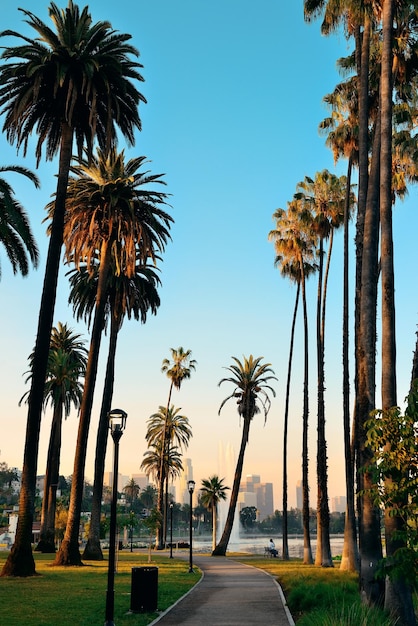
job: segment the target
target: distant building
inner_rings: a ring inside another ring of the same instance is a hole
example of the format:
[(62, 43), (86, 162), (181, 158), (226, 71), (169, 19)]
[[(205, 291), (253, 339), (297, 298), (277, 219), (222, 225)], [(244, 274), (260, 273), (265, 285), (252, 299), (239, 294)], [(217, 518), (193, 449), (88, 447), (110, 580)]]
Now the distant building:
[(241, 481), (239, 498), (238, 502), (245, 504), (240, 505), (240, 510), (245, 506), (256, 506), (258, 513), (258, 520), (261, 521), (274, 514), (273, 491), (273, 483), (261, 483), (261, 479), (259, 475), (247, 475), (245, 480)]
[[(182, 460), (184, 469), (179, 479), (179, 492), (178, 496), (180, 504), (189, 504), (190, 500), (190, 495), (188, 489), (188, 481), (193, 479), (193, 471), (192, 462), (190, 458), (186, 458)], [(195, 490), (195, 494), (199, 491), (199, 487), (200, 486), (196, 485)], [(193, 496), (196, 497), (196, 495)]]
[(149, 478), (145, 473), (142, 473), (138, 474), (132, 474), (132, 478), (140, 488), (142, 490), (141, 491), (146, 489), (149, 485), (150, 484), (149, 479)]
[(302, 510), (303, 508), (303, 498), (302, 481), (298, 481), (296, 485), (296, 505), (297, 509)]
[[(124, 487), (128, 484), (130, 480), (129, 476), (118, 473), (118, 475), (117, 488), (118, 492), (122, 492)], [(106, 486), (111, 487), (113, 486), (113, 472), (105, 472), (104, 475), (104, 480), (103, 484)]]
[(346, 496), (337, 496), (332, 498), (331, 499), (331, 512), (333, 512), (344, 513), (346, 509)]

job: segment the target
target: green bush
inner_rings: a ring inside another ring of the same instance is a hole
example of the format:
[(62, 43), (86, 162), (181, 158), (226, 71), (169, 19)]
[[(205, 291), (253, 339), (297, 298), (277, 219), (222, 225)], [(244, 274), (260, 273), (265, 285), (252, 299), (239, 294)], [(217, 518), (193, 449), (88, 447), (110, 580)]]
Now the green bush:
[(397, 622), (387, 617), (387, 615), (375, 608), (371, 608), (363, 604), (357, 599), (353, 604), (345, 603), (341, 605), (332, 604), (327, 608), (321, 608), (303, 616), (298, 622), (298, 626), (394, 626)]

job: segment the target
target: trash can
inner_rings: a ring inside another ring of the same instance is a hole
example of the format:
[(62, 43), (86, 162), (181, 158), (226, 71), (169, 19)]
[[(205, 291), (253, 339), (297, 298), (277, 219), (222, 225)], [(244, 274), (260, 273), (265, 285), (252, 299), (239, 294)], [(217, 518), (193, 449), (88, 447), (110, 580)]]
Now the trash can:
[(157, 610), (158, 584), (158, 567), (136, 567), (132, 568), (131, 583), (131, 602), (130, 609), (132, 612), (153, 611)]

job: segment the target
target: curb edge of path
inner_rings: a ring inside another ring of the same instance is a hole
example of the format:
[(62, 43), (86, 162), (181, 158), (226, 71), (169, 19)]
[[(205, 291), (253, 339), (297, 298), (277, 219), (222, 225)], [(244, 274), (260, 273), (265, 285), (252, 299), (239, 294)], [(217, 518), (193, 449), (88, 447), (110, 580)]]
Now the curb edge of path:
[(198, 587), (202, 581), (205, 575), (203, 570), (199, 568), (199, 571), (201, 575), (199, 580), (182, 596), (159, 615), (151, 622), (147, 626), (153, 626), (156, 624), (166, 615), (178, 604)]
[[(295, 626), (295, 623), (289, 609), (281, 586), (273, 575), (266, 571), (249, 564), (241, 563), (241, 565), (261, 571), (272, 579), (277, 588), (283, 607), (285, 613), (289, 624), (289, 626)], [(199, 568), (201, 575), (199, 581), (174, 603), (170, 606), (153, 620), (148, 626), (154, 626), (178, 604), (191, 593), (192, 593), (203, 580), (205, 575), (204, 570)]]

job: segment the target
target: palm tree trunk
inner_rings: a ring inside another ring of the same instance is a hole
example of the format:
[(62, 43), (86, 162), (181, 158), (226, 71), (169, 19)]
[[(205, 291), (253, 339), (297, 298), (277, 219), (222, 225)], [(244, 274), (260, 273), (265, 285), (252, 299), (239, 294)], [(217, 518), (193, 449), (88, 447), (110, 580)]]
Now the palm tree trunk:
[(304, 551), (303, 564), (312, 564), (313, 560), (310, 536), (310, 530), (309, 483), (308, 432), (309, 410), (309, 364), (308, 341), (308, 322), (305, 279), (302, 259), (301, 264), (301, 279), (303, 308), (304, 326), (304, 372), (303, 395), (303, 422), (302, 445), (302, 490), (303, 502), (302, 509), (303, 525)]
[(97, 371), (101, 339), (105, 314), (105, 306), (107, 298), (107, 279), (110, 267), (111, 251), (107, 241), (103, 241), (97, 291), (95, 316), (92, 329), (89, 353), (85, 377), (84, 388), (80, 410), (78, 433), (72, 480), (68, 518), (65, 535), (53, 565), (82, 565), (78, 542), (84, 484), (84, 476), (88, 437)]
[(225, 556), (235, 520), (235, 514), (241, 480), (242, 474), (245, 450), (248, 441), (250, 425), (251, 421), (249, 417), (243, 416), (243, 430), (239, 454), (236, 466), (227, 517), (222, 535), (220, 541), (212, 552), (212, 556)]
[(36, 574), (31, 544), (36, 488), (36, 480), (40, 430), (44, 391), (54, 311), (63, 237), (65, 204), (69, 172), (72, 154), (73, 129), (63, 121), (60, 152), (58, 177), (53, 220), (51, 224), (51, 231), (38, 322), (37, 334), (33, 360), (31, 387), (29, 398), (19, 506), (19, 518), (15, 541), (1, 572), (0, 576), (31, 576)]
[(318, 279), (317, 320), (317, 356), (318, 378), (317, 440), (317, 546), (315, 564), (327, 567), (333, 567), (330, 543), (329, 530), (328, 480), (327, 473), (327, 457), (325, 431), (324, 381), (324, 340), (325, 324), (326, 280), (328, 275), (332, 246), (332, 237), (330, 241), (330, 248), (328, 256), (327, 269), (323, 282), (323, 239), (320, 238), (320, 257)]
[(42, 505), (40, 535), (40, 540), (36, 548), (37, 551), (48, 553), (55, 553), (55, 522), (56, 500), (56, 494), (59, 477), (60, 456), (62, 428), (63, 406), (60, 401), (54, 410), (53, 415), (50, 438), (47, 457), (47, 463), (45, 475), (44, 494)]
[(352, 459), (352, 451), (350, 431), (350, 381), (349, 358), (349, 221), (352, 163), (352, 159), (350, 155), (347, 172), (347, 185), (344, 216), (344, 253), (343, 286), (343, 327), (342, 350), (343, 372), (343, 419), (346, 493), (346, 511), (344, 533), (344, 542), (340, 570), (355, 572), (359, 571), (359, 559), (355, 518), (354, 475), (354, 469)]
[(289, 560), (288, 535), (288, 491), (287, 468), (287, 455), (288, 433), (288, 422), (290, 395), (291, 372), (292, 368), (295, 329), (300, 293), (300, 280), (297, 285), (297, 289), (291, 329), (291, 336), (290, 343), (286, 389), (285, 411), (284, 418), (283, 447), (283, 525), (282, 548), (282, 556), (283, 560)]
[(109, 347), (99, 422), (96, 442), (95, 461), (95, 466), (91, 515), (88, 540), (83, 553), (84, 560), (103, 560), (103, 554), (101, 548), (100, 539), (101, 505), (102, 501), (104, 472), (109, 430), (108, 414), (111, 409), (114, 385), (115, 361), (118, 333), (120, 326), (119, 319), (112, 314), (111, 317), (111, 328), (109, 342)]
[(382, 557), (382, 548), (380, 534), (380, 514), (368, 492), (372, 485), (372, 475), (367, 469), (371, 461), (371, 450), (365, 446), (366, 438), (365, 421), (369, 419), (371, 411), (375, 409), (375, 365), (376, 343), (376, 318), (378, 271), (379, 205), (379, 190), (380, 170), (379, 166), (380, 148), (380, 117), (379, 115), (375, 127), (364, 228), (361, 281), (361, 287), (358, 338), (359, 343), (358, 358), (358, 372), (356, 440), (357, 468), (357, 487), (362, 495), (358, 499), (360, 566), (360, 586), (361, 592), (366, 601), (371, 604), (381, 604), (383, 599), (383, 584), (376, 576), (377, 566)]
[[(396, 355), (394, 266), (392, 220), (392, 60), (394, 5), (393, 0), (383, 0), (383, 32), (381, 78), (381, 168), (380, 191), (382, 310), (382, 406), (385, 410), (397, 405), (396, 374)], [(406, 626), (414, 626), (416, 622), (410, 586), (401, 578), (395, 579), (389, 576), (386, 578), (385, 601), (385, 609)], [(406, 523), (391, 507), (384, 510), (386, 553), (388, 560), (399, 550), (405, 548), (406, 544), (404, 537)], [(385, 487), (390, 491), (392, 479), (388, 476)], [(391, 442), (386, 444), (390, 448)]]

